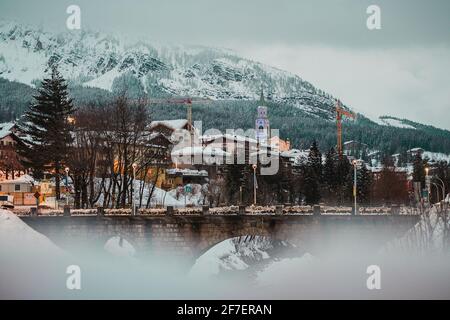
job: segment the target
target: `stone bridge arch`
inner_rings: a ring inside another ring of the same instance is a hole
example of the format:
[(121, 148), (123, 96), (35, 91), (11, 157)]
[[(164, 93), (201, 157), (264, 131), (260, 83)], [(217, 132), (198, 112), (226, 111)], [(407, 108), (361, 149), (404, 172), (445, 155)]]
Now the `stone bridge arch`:
[(419, 216), (394, 216), (382, 215), (362, 216), (340, 215), (170, 215), (148, 216), (34, 216), (22, 217), (22, 220), (35, 230), (45, 235), (56, 244), (64, 249), (70, 250), (79, 246), (102, 249), (108, 239), (114, 236), (122, 236), (135, 247), (137, 257), (142, 257), (163, 255), (183, 257), (193, 261), (203, 253), (213, 246), (227, 239), (247, 235), (267, 236), (278, 240), (282, 240), (302, 247), (313, 254), (321, 251), (323, 245), (330, 244), (344, 239), (349, 232), (356, 230), (358, 239), (362, 244), (369, 234), (376, 236), (375, 245), (384, 243), (393, 238), (402, 235), (418, 221)]
[(290, 226), (283, 221), (285, 219), (276, 219), (272, 216), (248, 216), (244, 219), (238, 216), (234, 216), (234, 218), (228, 217), (224, 219), (217, 217), (206, 223), (202, 224), (199, 228), (196, 239), (192, 239), (195, 244), (192, 248), (193, 250), (192, 254), (194, 261), (214, 246), (226, 240), (238, 237), (247, 236), (261, 236), (284, 241), (298, 245), (306, 245), (306, 239), (311, 230), (302, 230), (302, 225), (296, 224), (295, 223)]

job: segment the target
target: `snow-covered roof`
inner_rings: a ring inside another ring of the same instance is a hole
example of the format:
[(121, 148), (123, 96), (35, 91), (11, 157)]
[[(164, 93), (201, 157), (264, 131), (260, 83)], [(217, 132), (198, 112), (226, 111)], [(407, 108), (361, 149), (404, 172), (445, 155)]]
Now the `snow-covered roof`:
[(199, 157), (198, 161), (201, 162), (195, 164), (220, 164), (224, 163), (226, 159), (232, 154), (225, 151), (220, 148), (208, 146), (207, 147), (196, 146), (192, 147), (187, 147), (179, 149), (173, 150), (171, 154), (172, 160), (177, 163), (191, 163), (193, 155), (196, 162), (196, 157)]
[(376, 155), (382, 154), (381, 153), (381, 151), (377, 150), (375, 150), (369, 153), (368, 154), (369, 157)]
[(228, 152), (224, 151), (223, 150), (219, 148), (209, 147), (193, 146), (195, 147), (187, 147), (179, 149), (173, 150), (171, 154), (173, 155), (171, 156), (189, 156), (194, 155), (213, 156), (211, 157), (218, 156), (225, 156), (232, 155)]
[(159, 125), (163, 125), (174, 130), (182, 129), (187, 125), (188, 121), (185, 119), (177, 119), (173, 120), (168, 120), (152, 121), (150, 125), (151, 130)]
[[(224, 141), (244, 142), (248, 142), (252, 144), (258, 144), (258, 142), (255, 138), (251, 138), (251, 137), (234, 134), (229, 134), (225, 133), (227, 134), (206, 135), (201, 136), (199, 139), (204, 142)], [(263, 147), (270, 148), (269, 144), (261, 143), (260, 142), (260, 146)]]
[(424, 158), (426, 158), (430, 160), (430, 162), (435, 161), (433, 162), (441, 161), (445, 161), (448, 163), (450, 163), (450, 155), (448, 154), (441, 153), (435, 152), (424, 151), (424, 155), (423, 153)]
[(280, 156), (280, 152), (278, 151), (261, 150), (260, 150), (256, 152), (252, 152), (250, 155), (250, 157), (255, 157), (257, 155), (268, 155), (278, 157)]
[(297, 149), (292, 149), (290, 150), (281, 152), (281, 156), (284, 157), (292, 158), (296, 158), (300, 156), (308, 157), (308, 151), (301, 150)]
[(150, 134), (147, 139), (150, 141), (159, 137), (161, 137), (167, 140), (170, 140), (170, 136), (169, 138), (167, 137), (163, 134), (159, 132), (154, 132), (150, 133)]
[(12, 133), (11, 129), (15, 126), (15, 123), (13, 122), (7, 122), (3, 123), (0, 123), (0, 139), (1, 139), (7, 136)]
[(179, 174), (185, 176), (200, 176), (207, 177), (208, 175), (207, 171), (205, 170), (200, 170), (186, 169), (182, 169), (174, 168), (172, 169), (167, 169), (166, 172), (168, 174), (174, 175)]
[(408, 152), (420, 152), (424, 151), (424, 149), (416, 147), (416, 148), (409, 149)]
[(6, 180), (0, 181), (1, 184), (22, 184), (27, 183), (25, 184), (30, 184), (34, 183), (34, 178), (29, 175), (26, 174), (12, 180)]
[[(369, 170), (374, 173), (378, 173), (382, 171), (385, 168), (383, 167), (378, 166), (374, 167), (368, 167)], [(408, 168), (404, 167), (395, 167), (394, 170), (395, 172), (400, 173), (407, 173), (409, 172)]]
[(355, 144), (366, 145), (366, 144), (355, 140), (351, 140), (349, 141), (345, 141), (343, 144), (344, 146), (350, 144)]

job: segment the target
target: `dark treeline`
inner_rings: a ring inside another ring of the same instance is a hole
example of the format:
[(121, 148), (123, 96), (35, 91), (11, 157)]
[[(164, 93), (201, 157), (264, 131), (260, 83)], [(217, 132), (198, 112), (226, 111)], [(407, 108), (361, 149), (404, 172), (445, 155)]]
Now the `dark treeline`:
[[(339, 157), (333, 148), (329, 149), (323, 157), (315, 141), (310, 147), (308, 156), (292, 167), (285, 168), (282, 161), (280, 165), (280, 170), (274, 175), (257, 175), (257, 204), (283, 204), (288, 203), (298, 205), (310, 205), (324, 203), (331, 205), (352, 205), (353, 199), (354, 167), (346, 156)], [(359, 205), (409, 204), (411, 200), (407, 182), (406, 174), (400, 174), (391, 159), (387, 157), (383, 161), (383, 167), (380, 172), (374, 174), (363, 164), (357, 167), (357, 197)], [(236, 204), (242, 201), (246, 205), (253, 203), (253, 178), (251, 168), (247, 165), (233, 165), (226, 169), (223, 193), (223, 201), (228, 204)], [(243, 189), (242, 196), (239, 191)]]
[[(284, 204), (288, 203), (296, 205), (310, 205), (323, 203), (329, 205), (353, 205), (354, 166), (350, 160), (344, 155), (340, 157), (332, 147), (322, 156), (317, 143), (313, 142), (309, 149), (308, 157), (302, 159), (292, 167), (281, 162), (279, 171), (274, 175), (261, 175), (259, 169), (257, 176), (257, 204), (264, 205)], [(425, 180), (426, 172), (425, 168), (429, 168), (429, 173), (435, 183), (438, 178), (442, 180), (445, 186), (445, 192), (448, 192), (450, 185), (450, 167), (448, 163), (443, 161), (431, 165), (419, 155), (414, 158), (412, 180), (409, 181), (407, 172), (402, 168), (395, 166), (393, 157), (384, 156), (382, 160), (382, 167), (372, 172), (364, 163), (359, 163), (356, 168), (357, 196), (358, 205), (373, 206), (397, 204), (412, 205), (416, 204), (412, 181), (418, 181), (424, 189), (426, 185)], [(215, 200), (216, 204), (222, 202), (228, 205), (242, 203), (248, 205), (253, 204), (253, 174), (250, 165), (233, 165), (226, 168), (225, 173), (224, 183), (219, 185)], [(441, 189), (436, 190), (432, 186), (430, 200), (434, 203), (442, 200)]]
[(16, 82), (12, 82), (0, 77), (0, 122), (7, 122), (12, 121), (24, 113), (27, 109), (32, 99), (32, 96), (35, 92), (35, 90), (29, 86)]

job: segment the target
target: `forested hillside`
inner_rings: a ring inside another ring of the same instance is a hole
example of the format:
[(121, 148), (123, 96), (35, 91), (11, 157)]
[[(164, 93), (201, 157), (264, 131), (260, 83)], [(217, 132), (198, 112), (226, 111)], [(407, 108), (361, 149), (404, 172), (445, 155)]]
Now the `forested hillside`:
[[(370, 148), (391, 154), (398, 153), (416, 147), (421, 147), (428, 151), (450, 153), (450, 132), (430, 126), (418, 125), (416, 129), (400, 128), (380, 125), (359, 114), (357, 121), (350, 121), (344, 120), (343, 129), (344, 141), (351, 140), (357, 140), (367, 144)], [(311, 145), (312, 141), (316, 140), (321, 150), (326, 150), (336, 145), (336, 126), (335, 122), (312, 116), (290, 105), (284, 105), (268, 102), (268, 112), (272, 129), (279, 129), (282, 137), (290, 139), (294, 147), (306, 149)], [(257, 103), (256, 101), (217, 101), (208, 105), (193, 105), (193, 119), (203, 121), (203, 129), (216, 128), (221, 130), (237, 128), (246, 129), (254, 127)], [(155, 119), (185, 117), (186, 111), (182, 106), (152, 106), (152, 113)]]
[[(409, 126), (405, 128), (378, 124), (359, 114), (356, 121), (344, 120), (344, 141), (351, 140), (357, 140), (367, 144), (370, 149), (377, 150), (391, 154), (398, 153), (414, 147), (420, 147), (433, 152), (450, 153), (450, 132), (430, 126), (417, 123), (407, 120), (400, 120)], [(292, 105), (276, 103), (269, 100), (267, 102), (270, 121), (272, 129), (279, 129), (282, 138), (289, 138), (294, 148), (307, 149), (315, 139), (321, 150), (326, 150), (335, 145), (336, 141), (336, 125), (334, 121), (314, 115)], [(253, 128), (256, 114), (257, 101), (239, 100), (222, 100), (203, 105), (193, 105), (193, 119), (203, 121), (203, 130), (214, 128), (224, 131), (228, 129), (246, 129)], [(0, 122), (10, 121), (20, 116), (29, 104), (35, 91), (32, 87), (0, 78)], [(77, 85), (71, 85), (70, 90), (75, 106), (82, 107), (91, 103), (108, 103), (115, 93), (97, 88), (88, 88)], [(151, 105), (151, 116), (155, 120), (185, 118), (187, 113), (184, 105)], [(133, 98), (143, 95), (143, 91), (134, 89), (126, 92)], [(126, 89), (119, 80), (114, 83), (116, 93)]]

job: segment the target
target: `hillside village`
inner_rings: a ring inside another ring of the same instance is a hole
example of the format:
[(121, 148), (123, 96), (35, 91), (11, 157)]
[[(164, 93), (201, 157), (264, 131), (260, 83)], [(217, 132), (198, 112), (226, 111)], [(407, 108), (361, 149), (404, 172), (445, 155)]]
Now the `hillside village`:
[[(18, 208), (22, 206), (59, 207), (91, 208), (96, 207), (115, 208), (136, 206), (142, 208), (168, 206), (217, 206), (247, 204), (260, 204), (311, 205), (321, 203), (346, 206), (352, 202), (352, 189), (356, 180), (357, 196), (362, 205), (378, 206), (394, 203), (412, 205), (421, 201), (442, 201), (438, 186), (427, 178), (436, 175), (444, 185), (444, 193), (448, 192), (449, 174), (449, 156), (428, 152), (420, 148), (413, 148), (402, 154), (387, 155), (377, 150), (370, 150), (366, 144), (353, 140), (343, 142), (341, 155), (333, 148), (322, 154), (316, 142), (307, 150), (296, 149), (286, 138), (271, 135), (270, 113), (262, 91), (255, 115), (255, 127), (250, 135), (238, 131), (231, 133), (205, 134), (196, 128), (188, 111), (187, 119), (172, 119), (151, 121), (145, 105), (122, 96), (117, 98), (111, 106), (94, 106), (72, 112), (64, 125), (68, 131), (67, 143), (57, 165), (48, 158), (38, 168), (33, 166), (40, 144), (35, 141), (29, 123), (22, 117), (18, 122), (0, 123), (0, 193), (3, 204)], [(52, 81), (65, 82), (55, 69)], [(276, 170), (270, 174), (264, 174), (264, 170), (275, 164)], [(190, 143), (181, 143), (187, 138)]]

